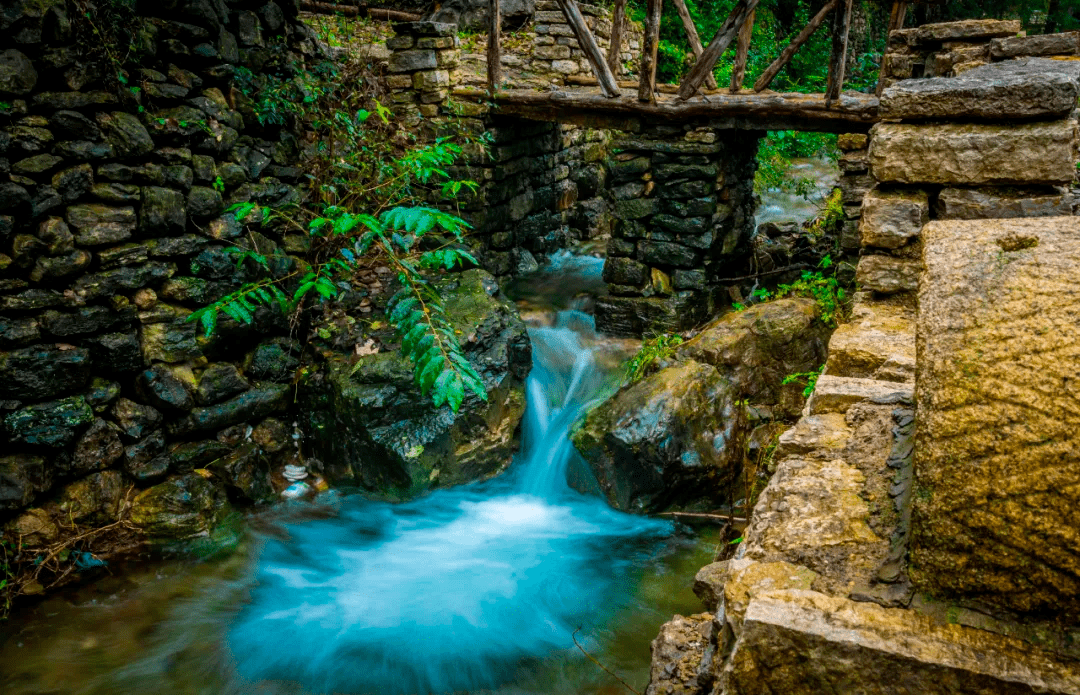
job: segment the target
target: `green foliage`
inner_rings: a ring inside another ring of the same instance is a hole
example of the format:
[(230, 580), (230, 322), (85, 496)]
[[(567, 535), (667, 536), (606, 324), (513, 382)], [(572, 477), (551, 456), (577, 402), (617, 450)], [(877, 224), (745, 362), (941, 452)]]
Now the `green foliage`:
[(826, 198), (819, 214), (809, 222), (808, 231), (812, 236), (819, 237), (826, 234), (838, 234), (841, 230), (846, 217), (843, 205), (841, 192), (839, 188), (834, 188), (831, 194)]
[(803, 393), (804, 397), (809, 398), (815, 388), (817, 381), (824, 369), (825, 365), (821, 365), (818, 369), (808, 372), (795, 373), (785, 376), (782, 382), (782, 386), (794, 383), (800, 383), (805, 385)]
[[(828, 325), (836, 325), (838, 319), (843, 318), (847, 310), (847, 294), (834, 274), (826, 274), (820, 270), (808, 271), (803, 271), (800, 279), (790, 284), (782, 284), (778, 286), (774, 297), (799, 296), (813, 298), (818, 305), (821, 320)], [(821, 269), (830, 269), (833, 265), (831, 257), (827, 256), (821, 262)]]
[(673, 357), (678, 346), (684, 342), (682, 336), (675, 334), (660, 334), (644, 340), (637, 354), (627, 361), (624, 366), (625, 379), (629, 384), (638, 381), (648, 373), (653, 365), (661, 361), (667, 360)]

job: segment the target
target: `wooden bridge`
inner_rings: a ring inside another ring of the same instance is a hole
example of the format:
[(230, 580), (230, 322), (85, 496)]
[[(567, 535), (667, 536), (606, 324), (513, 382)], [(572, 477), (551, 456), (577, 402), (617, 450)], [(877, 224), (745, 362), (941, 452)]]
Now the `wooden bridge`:
[[(556, 0), (590, 64), (595, 77), (595, 87), (580, 86), (543, 92), (527, 89), (501, 89), (502, 77), (499, 0), (491, 0), (489, 35), (487, 49), (487, 89), (458, 88), (455, 96), (491, 100), (499, 106), (500, 112), (538, 120), (559, 121), (599, 127), (624, 127), (627, 121), (671, 122), (706, 121), (715, 127), (766, 130), (796, 129), (829, 132), (864, 132), (877, 120), (878, 98), (874, 95), (842, 92), (854, 0), (829, 0), (756, 80), (751, 91), (742, 89), (758, 0), (740, 0), (707, 46), (703, 46), (684, 0), (673, 0), (696, 60), (679, 85), (656, 85), (656, 70), (662, 0), (647, 0), (646, 22), (640, 57), (639, 79), (635, 82), (617, 81), (615, 75), (623, 32), (626, 24), (626, 0), (615, 0), (609, 49), (605, 57), (574, 0)], [(766, 91), (775, 77), (831, 15), (832, 46), (825, 94), (779, 93)], [(730, 85), (720, 90), (712, 74), (719, 58), (735, 42), (736, 52)], [(908, 3), (900, 0), (893, 3), (889, 31), (902, 28)]]

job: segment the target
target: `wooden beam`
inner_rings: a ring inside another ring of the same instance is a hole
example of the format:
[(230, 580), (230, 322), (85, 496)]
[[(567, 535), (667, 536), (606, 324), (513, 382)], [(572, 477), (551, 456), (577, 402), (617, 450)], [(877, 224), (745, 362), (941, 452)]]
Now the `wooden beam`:
[(834, 16), (832, 38), (833, 39), (825, 97), (825, 102), (827, 107), (840, 98), (845, 77), (849, 32), (852, 13), (853, 0), (839, 0)]
[[(695, 58), (699, 58), (703, 51), (703, 47), (698, 33), (684, 0), (673, 0), (678, 14), (681, 20), (694, 56)], [(710, 72), (705, 83), (709, 89), (717, 89), (717, 85), (714, 77)]]
[(575, 0), (557, 0), (557, 1), (574, 33), (580, 46), (585, 53), (599, 82), (601, 90), (607, 98), (616, 97), (620, 95), (615, 79), (602, 54), (577, 5)]
[(659, 38), (660, 20), (662, 9), (662, 0), (647, 0), (646, 17), (645, 27), (640, 58), (638, 100), (644, 102), (652, 104), (655, 100), (656, 68)]
[(626, 6), (627, 0), (616, 0), (612, 15), (612, 28), (610, 34), (610, 41), (607, 56), (607, 63), (609, 68), (613, 74), (618, 75), (620, 67), (620, 62), (622, 38), (626, 21)]
[[(678, 124), (709, 119), (719, 128), (762, 130), (804, 130), (826, 132), (866, 132), (877, 120), (879, 99), (869, 94), (850, 94), (843, 102), (826, 109), (823, 94), (777, 93), (731, 95), (725, 92), (707, 98), (699, 96), (684, 101), (664, 96), (652, 104), (639, 102), (631, 88), (624, 92), (623, 98), (609, 99), (593, 90), (581, 89), (570, 91), (539, 91), (532, 89), (503, 89), (492, 98), (498, 113), (519, 116), (533, 120), (588, 124), (615, 118), (635, 118), (649, 123)], [(485, 88), (459, 86), (452, 91), (460, 99), (485, 100), (489, 98)]]
[(489, 30), (487, 50), (487, 89), (493, 94), (502, 80), (501, 61), (501, 45), (500, 41), (501, 29), (501, 23), (500, 0), (490, 0), (489, 15)]
[(884, 88), (884, 78), (886, 55), (888, 52), (888, 39), (892, 32), (898, 30), (902, 29), (906, 15), (908, 3), (904, 0), (895, 0), (891, 9), (889, 25), (886, 34), (886, 48), (883, 53), (881, 62), (879, 68), (879, 76), (875, 91), (876, 96), (880, 96)]
[(695, 62), (691, 69), (682, 82), (679, 89), (679, 98), (686, 100), (696, 93), (712, 70), (720, 56), (726, 50), (750, 15), (756, 8), (759, 0), (740, 0), (702, 54)]
[(731, 93), (740, 92), (745, 75), (749, 49), (751, 43), (756, 11), (750, 13), (749, 17), (740, 30), (738, 36), (736, 54), (729, 89)]
[(755, 83), (753, 88), (755, 92), (760, 92), (766, 89), (779, 72), (787, 65), (798, 50), (821, 25), (830, 12), (835, 9), (838, 0), (829, 0), (772, 63), (762, 74)]

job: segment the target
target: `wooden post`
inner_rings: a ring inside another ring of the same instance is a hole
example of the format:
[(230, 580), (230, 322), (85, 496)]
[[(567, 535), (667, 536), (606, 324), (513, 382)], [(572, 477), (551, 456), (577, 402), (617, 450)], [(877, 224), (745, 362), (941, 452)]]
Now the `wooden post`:
[(685, 100), (694, 95), (711, 72), (720, 55), (728, 48), (742, 26), (756, 8), (759, 0), (740, 0), (702, 54), (696, 61), (680, 85), (678, 95), (680, 99)]
[(618, 85), (581, 13), (574, 0), (556, 0), (576, 36), (578, 43), (586, 55), (598, 80), (602, 93), (608, 97), (616, 97), (620, 96)]
[(655, 89), (656, 69), (662, 0), (647, 0), (646, 21), (641, 51), (638, 100), (642, 102), (654, 103), (655, 99)]
[(885, 56), (888, 52), (888, 40), (892, 32), (903, 28), (908, 3), (904, 0), (895, 0), (892, 6), (889, 25), (886, 34), (886, 48), (879, 67), (879, 76), (875, 91), (875, 94), (880, 97), (884, 88)]
[[(699, 58), (703, 51), (703, 49), (699, 35), (684, 0), (673, 0), (678, 14), (681, 20), (694, 56), (695, 58)], [(717, 85), (713, 76), (710, 71), (705, 83), (709, 89), (717, 89)]]
[(620, 67), (620, 62), (622, 38), (626, 19), (626, 4), (627, 0), (616, 0), (612, 15), (612, 26), (610, 34), (610, 42), (607, 57), (607, 64), (612, 73), (617, 75)]
[(829, 0), (781, 53), (778, 57), (762, 74), (755, 83), (753, 88), (755, 92), (760, 92), (767, 88), (782, 68), (787, 65), (797, 51), (821, 25), (830, 12), (835, 9), (838, 0)]
[(487, 50), (487, 83), (488, 91), (493, 94), (502, 80), (501, 65), (501, 47), (500, 43), (501, 21), (499, 0), (491, 0), (489, 11), (489, 30)]
[(740, 91), (745, 76), (749, 47), (751, 42), (756, 10), (749, 15), (739, 32), (736, 53), (729, 89), (732, 94)]
[(853, 0), (839, 0), (834, 16), (832, 37), (833, 41), (829, 67), (825, 100), (826, 108), (830, 107), (832, 102), (839, 99), (841, 94), (845, 76), (849, 29), (851, 20)]

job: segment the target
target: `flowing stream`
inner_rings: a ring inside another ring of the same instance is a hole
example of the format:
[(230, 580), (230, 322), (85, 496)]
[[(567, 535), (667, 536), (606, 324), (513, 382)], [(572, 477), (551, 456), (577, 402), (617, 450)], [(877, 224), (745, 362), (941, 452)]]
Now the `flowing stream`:
[(13, 621), (0, 648), (0, 690), (9, 695), (36, 693), (276, 694), (325, 693), (628, 693), (582, 654), (574, 640), (642, 691), (647, 678), (650, 640), (672, 613), (702, 610), (688, 589), (694, 570), (712, 558), (709, 540), (676, 533), (669, 522), (624, 514), (611, 509), (601, 498), (573, 490), (567, 479), (588, 480), (566, 433), (578, 415), (612, 386), (611, 372), (624, 346), (595, 335), (589, 315), (566, 307), (580, 301), (565, 288), (593, 288), (600, 272), (596, 260), (563, 255), (520, 290), (532, 310), (534, 366), (527, 385), (528, 400), (521, 453), (507, 474), (491, 480), (434, 492), (413, 502), (393, 504), (331, 493), (316, 502), (284, 506), (255, 517), (238, 549), (209, 560), (164, 563), (140, 568), (49, 599)]

